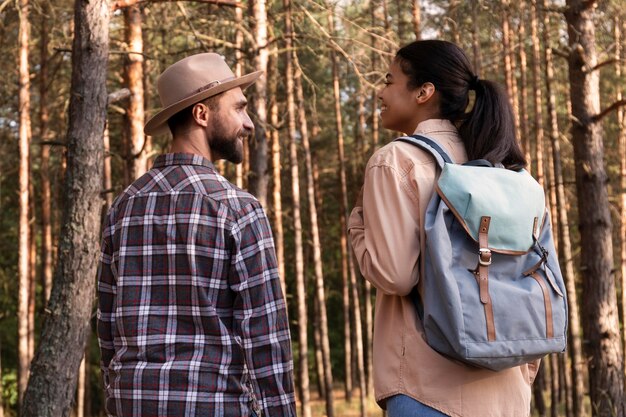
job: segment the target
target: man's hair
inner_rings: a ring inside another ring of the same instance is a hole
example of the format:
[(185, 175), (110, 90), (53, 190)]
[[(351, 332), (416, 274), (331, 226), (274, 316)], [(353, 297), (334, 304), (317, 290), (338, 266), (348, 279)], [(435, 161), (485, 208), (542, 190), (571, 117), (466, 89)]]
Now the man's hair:
[(223, 94), (224, 93), (220, 93), (187, 107), (175, 114), (166, 121), (174, 137), (178, 131), (180, 131), (193, 121), (192, 110), (195, 105), (200, 103), (205, 105), (212, 111), (219, 111), (219, 102)]

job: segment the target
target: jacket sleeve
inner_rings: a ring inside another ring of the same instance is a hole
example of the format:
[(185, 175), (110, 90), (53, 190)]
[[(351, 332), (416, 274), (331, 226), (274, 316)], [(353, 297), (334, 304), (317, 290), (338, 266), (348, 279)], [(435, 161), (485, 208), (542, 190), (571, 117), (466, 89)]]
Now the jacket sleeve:
[(103, 234), (98, 272), (98, 281), (97, 285), (98, 293), (97, 329), (101, 358), (101, 368), (105, 389), (109, 384), (109, 364), (114, 355), (113, 330), (115, 319), (114, 310), (115, 300), (117, 292), (115, 273), (115, 265), (113, 261), (113, 255), (111, 238), (114, 228), (107, 222), (103, 230)]
[(234, 326), (236, 337), (243, 348), (257, 414), (261, 411), (263, 416), (296, 417), (291, 342), (285, 302), (280, 284), (273, 240), (270, 227), (264, 212), (259, 203), (255, 201), (242, 210), (233, 229), (235, 247), (232, 254), (230, 281), (231, 288), (236, 294), (234, 304)]
[(413, 287), (417, 284), (419, 271), (418, 260), (420, 252), (419, 231), (419, 204), (417, 190), (412, 190), (405, 176), (389, 165), (375, 165), (367, 168), (363, 187), (363, 207), (354, 207), (348, 222), (350, 240), (362, 274), (368, 280), (379, 290), (386, 294), (403, 296), (408, 295)]

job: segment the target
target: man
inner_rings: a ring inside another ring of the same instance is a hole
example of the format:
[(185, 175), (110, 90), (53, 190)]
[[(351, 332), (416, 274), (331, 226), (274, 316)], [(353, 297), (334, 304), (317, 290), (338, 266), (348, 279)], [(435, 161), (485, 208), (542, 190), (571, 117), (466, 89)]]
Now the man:
[(157, 157), (151, 170), (128, 187), (114, 202), (105, 221), (98, 282), (99, 301), (98, 330), (108, 416), (295, 416), (293, 370), (287, 314), (277, 271), (272, 235), (264, 210), (253, 196), (237, 188), (216, 172), (212, 162), (222, 158), (238, 164), (243, 159), (243, 140), (251, 135), (254, 127), (246, 111), (246, 99), (242, 92), (262, 74), (257, 72), (237, 78), (219, 54), (204, 53), (185, 58), (166, 69), (158, 79), (158, 89), (163, 109), (146, 124), (145, 133), (153, 135), (170, 129), (173, 136), (171, 153)]

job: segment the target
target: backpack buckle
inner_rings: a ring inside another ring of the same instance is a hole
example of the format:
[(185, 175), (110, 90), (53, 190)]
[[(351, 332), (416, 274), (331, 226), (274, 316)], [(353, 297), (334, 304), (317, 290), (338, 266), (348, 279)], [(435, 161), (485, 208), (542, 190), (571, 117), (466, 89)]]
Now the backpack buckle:
[(479, 264), (483, 266), (487, 266), (491, 265), (492, 261), (491, 254), (491, 250), (487, 248), (480, 248), (478, 254), (479, 252)]

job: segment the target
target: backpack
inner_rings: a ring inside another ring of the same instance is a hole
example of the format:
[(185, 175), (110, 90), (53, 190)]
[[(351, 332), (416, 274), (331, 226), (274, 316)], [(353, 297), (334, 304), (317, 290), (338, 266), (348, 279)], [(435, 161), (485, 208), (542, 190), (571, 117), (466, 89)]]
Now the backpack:
[(433, 140), (420, 135), (395, 139), (415, 145), (433, 155), (441, 171), (433, 196), (427, 208), (423, 227), (425, 232), (425, 251), (421, 257), (425, 274), (411, 294), (424, 328), (427, 343), (439, 353), (468, 364), (497, 371), (533, 361), (553, 352), (563, 352), (566, 346), (567, 324), (567, 304), (565, 288), (557, 257), (543, 189), (526, 170), (515, 171), (493, 166), (486, 160), (470, 161), (462, 165), (454, 164), (452, 158)]

